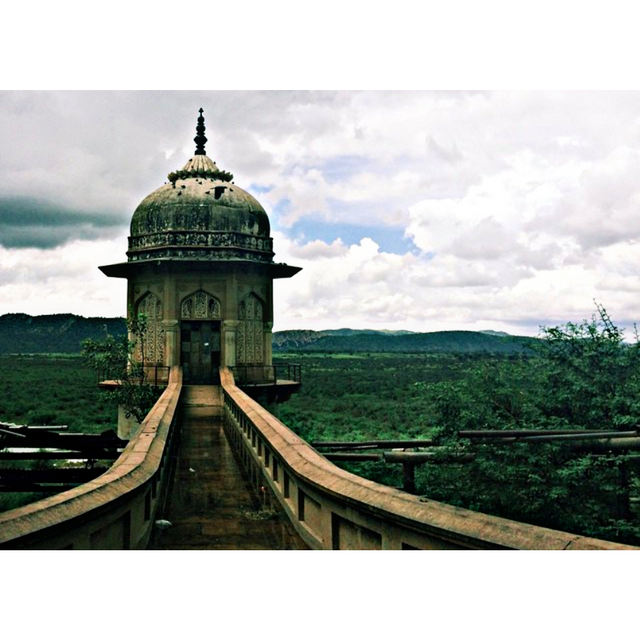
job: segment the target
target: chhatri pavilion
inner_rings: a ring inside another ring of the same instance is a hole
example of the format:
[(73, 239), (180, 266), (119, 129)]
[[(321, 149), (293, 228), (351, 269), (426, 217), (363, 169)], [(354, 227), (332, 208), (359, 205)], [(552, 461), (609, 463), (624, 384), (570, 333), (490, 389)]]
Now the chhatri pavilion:
[(168, 175), (168, 182), (144, 198), (133, 213), (126, 262), (99, 267), (109, 277), (126, 278), (128, 283), (127, 304), (129, 317), (143, 313), (147, 316), (148, 327), (143, 353), (145, 363), (165, 366), (182, 365), (185, 384), (217, 384), (220, 365), (251, 370), (254, 383), (268, 377), (272, 361), (273, 279), (293, 277), (301, 268), (275, 262), (269, 220), (265, 210), (255, 198), (234, 183), (232, 174), (219, 168), (205, 152), (206, 139), (203, 112), (200, 108), (194, 141), (196, 145), (195, 153), (182, 168)]

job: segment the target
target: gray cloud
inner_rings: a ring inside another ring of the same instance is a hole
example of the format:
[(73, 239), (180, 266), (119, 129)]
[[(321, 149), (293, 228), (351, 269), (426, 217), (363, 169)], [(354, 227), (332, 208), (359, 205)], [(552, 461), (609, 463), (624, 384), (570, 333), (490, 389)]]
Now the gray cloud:
[(80, 211), (50, 201), (34, 198), (0, 196), (0, 245), (6, 248), (37, 248), (48, 249), (60, 246), (71, 240), (80, 239), (88, 240), (116, 236), (127, 223), (129, 215), (121, 215)]

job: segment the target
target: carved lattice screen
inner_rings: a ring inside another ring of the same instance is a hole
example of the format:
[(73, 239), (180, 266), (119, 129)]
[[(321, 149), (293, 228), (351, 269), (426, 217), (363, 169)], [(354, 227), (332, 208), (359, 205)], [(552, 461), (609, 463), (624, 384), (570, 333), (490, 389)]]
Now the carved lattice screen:
[(181, 319), (220, 319), (220, 302), (214, 297), (202, 291), (200, 291), (184, 299), (181, 305)]
[(264, 364), (264, 338), (263, 323), (264, 311), (262, 302), (254, 294), (250, 294), (241, 301), (239, 307), (239, 322), (237, 330), (237, 348), (236, 359), (239, 364)]
[[(163, 323), (163, 311), (161, 299), (150, 293), (142, 299), (138, 305), (137, 314), (144, 314), (147, 318), (147, 331), (143, 341), (144, 349), (144, 361), (147, 363), (164, 363), (164, 347), (165, 339)], [(137, 350), (138, 360), (142, 359), (141, 344), (137, 344)]]

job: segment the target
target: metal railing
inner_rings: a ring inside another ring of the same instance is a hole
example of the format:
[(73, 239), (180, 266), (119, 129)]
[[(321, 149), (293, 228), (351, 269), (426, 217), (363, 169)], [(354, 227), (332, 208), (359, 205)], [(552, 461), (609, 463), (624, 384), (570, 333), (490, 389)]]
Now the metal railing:
[(256, 384), (265, 385), (276, 385), (278, 380), (287, 380), (302, 384), (302, 368), (300, 364), (284, 363), (277, 363), (270, 365), (237, 365), (229, 368), (233, 371), (235, 379), (239, 385), (252, 385)]
[[(156, 387), (161, 386), (166, 386), (169, 380), (170, 368), (169, 366), (157, 364), (147, 364), (143, 365), (144, 377), (145, 382)], [(119, 380), (122, 375), (122, 370), (115, 368), (106, 368), (98, 372), (98, 377), (99, 381), (112, 380)]]
[(145, 381), (149, 384), (153, 384), (153, 386), (164, 386), (168, 383), (170, 372), (170, 367), (165, 365), (152, 364), (148, 364), (144, 366)]

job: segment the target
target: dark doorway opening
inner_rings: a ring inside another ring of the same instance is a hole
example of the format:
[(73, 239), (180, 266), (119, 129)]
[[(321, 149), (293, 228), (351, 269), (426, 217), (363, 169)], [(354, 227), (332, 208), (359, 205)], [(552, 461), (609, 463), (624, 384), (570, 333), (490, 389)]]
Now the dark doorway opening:
[(185, 384), (220, 384), (219, 369), (221, 358), (220, 321), (181, 321), (181, 353), (180, 360), (183, 371), (183, 379)]

